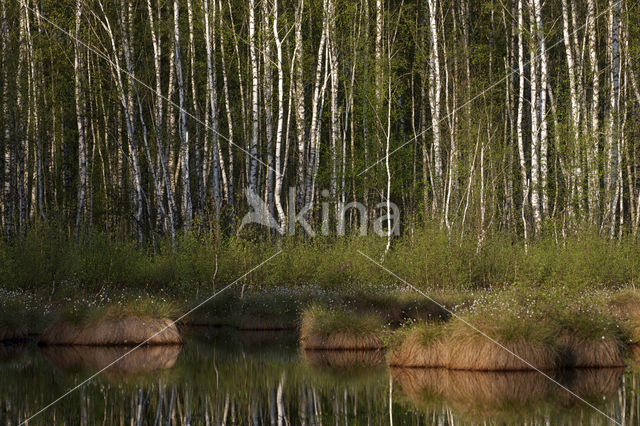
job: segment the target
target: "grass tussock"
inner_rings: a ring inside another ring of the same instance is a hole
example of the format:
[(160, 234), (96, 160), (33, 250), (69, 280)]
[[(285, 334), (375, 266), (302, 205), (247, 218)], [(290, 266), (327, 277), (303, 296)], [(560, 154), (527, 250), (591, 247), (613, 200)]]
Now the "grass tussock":
[(625, 365), (624, 358), (624, 348), (619, 340), (611, 337), (607, 339), (603, 335), (601, 340), (595, 339), (588, 339), (580, 338), (570, 334), (565, 334), (558, 339), (558, 343), (560, 347), (562, 364), (564, 367), (577, 368), (603, 368), (622, 367)]
[(411, 327), (401, 333), (396, 337), (399, 341), (391, 351), (389, 358), (389, 364), (393, 367), (420, 367), (424, 368), (443, 367), (447, 367), (447, 349), (445, 343), (445, 337), (443, 331), (443, 325), (439, 323), (435, 323), (431, 324), (423, 323)]
[(345, 350), (361, 350), (380, 349), (385, 347), (382, 336), (384, 325), (383, 320), (375, 315), (364, 315), (339, 309), (329, 310), (315, 305), (304, 311), (301, 319), (300, 334), (300, 341), (304, 349)]
[(508, 290), (479, 294), (472, 304), (459, 310), (455, 319), (441, 325), (421, 324), (396, 333), (398, 342), (391, 352), (390, 363), (395, 366), (422, 367), (444, 367), (461, 370), (501, 371), (538, 369), (549, 370), (564, 367), (618, 367), (624, 365), (626, 333), (619, 320), (606, 308), (609, 298), (605, 291), (583, 291), (579, 293), (562, 288), (525, 289), (520, 286)]
[[(559, 352), (552, 340), (539, 335), (534, 337), (530, 336), (523, 336), (519, 338), (498, 339), (499, 345), (472, 329), (468, 329), (466, 325), (461, 325), (453, 328), (452, 333), (448, 340), (447, 348), (447, 367), (456, 370), (472, 370), (495, 371), (530, 370), (534, 369), (547, 370), (558, 368), (560, 364)], [(512, 330), (506, 332), (511, 335)]]

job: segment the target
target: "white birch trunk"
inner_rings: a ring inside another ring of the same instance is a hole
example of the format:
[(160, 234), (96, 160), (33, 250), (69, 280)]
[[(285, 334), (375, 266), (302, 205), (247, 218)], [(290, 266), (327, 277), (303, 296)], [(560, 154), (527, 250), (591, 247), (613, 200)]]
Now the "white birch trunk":
[[(221, 204), (220, 187), (220, 155), (218, 141), (218, 109), (216, 95), (216, 86), (214, 77), (215, 69), (214, 64), (213, 48), (215, 41), (212, 33), (213, 27), (209, 21), (209, 0), (203, 0), (205, 19), (205, 38), (207, 58), (207, 82), (208, 88), (211, 119), (212, 135), (211, 155), (212, 161), (211, 173), (212, 177), (212, 187), (214, 199), (214, 207), (216, 214), (216, 219), (219, 225)], [(211, 9), (215, 14), (215, 5)]]
[(591, 224), (595, 224), (600, 208), (600, 186), (599, 182), (600, 170), (598, 162), (599, 140), (599, 69), (596, 49), (595, 6), (594, 0), (587, 0), (587, 24), (586, 29), (588, 36), (590, 71), (592, 83), (590, 114), (591, 121), (589, 131), (588, 139), (590, 143), (587, 152), (588, 180), (588, 192), (589, 220)]
[(251, 135), (249, 151), (249, 188), (254, 194), (258, 194), (258, 164), (257, 160), (258, 150), (258, 116), (259, 112), (258, 107), (258, 62), (255, 35), (255, 0), (249, 0), (249, 44), (251, 67)]
[(281, 201), (281, 193), (283, 178), (283, 170), (281, 170), (281, 149), (283, 132), (284, 118), (284, 78), (282, 62), (282, 44), (278, 29), (278, 1), (274, 0), (273, 11), (273, 30), (276, 47), (278, 79), (278, 112), (276, 136), (275, 149), (275, 189), (274, 193), (276, 210), (278, 214), (281, 232), (284, 232), (286, 225), (286, 218)]
[(522, 127), (524, 103), (525, 70), (524, 51), (524, 42), (522, 29), (524, 28), (523, 9), (523, 0), (518, 0), (518, 27), (521, 31), (518, 38), (518, 61), (519, 85), (517, 119), (516, 123), (517, 131), (518, 150), (519, 154), (522, 184), (522, 203), (521, 216), (523, 223), (523, 228), (525, 243), (526, 244), (528, 237), (528, 233), (526, 215), (526, 210), (528, 205), (529, 191), (529, 187), (526, 158), (525, 159), (523, 129)]
[(429, 98), (431, 110), (431, 117), (433, 140), (434, 186), (434, 210), (438, 212), (442, 199), (442, 160), (441, 156), (440, 115), (441, 83), (439, 57), (439, 46), (437, 24), (437, 11), (436, 0), (428, 0), (429, 14), (430, 40), (429, 75)]

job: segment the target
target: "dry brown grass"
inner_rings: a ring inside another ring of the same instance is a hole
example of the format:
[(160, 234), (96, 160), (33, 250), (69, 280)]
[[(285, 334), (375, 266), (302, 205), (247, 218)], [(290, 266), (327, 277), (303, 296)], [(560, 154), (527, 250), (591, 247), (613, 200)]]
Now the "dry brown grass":
[(0, 324), (0, 342), (5, 341), (9, 341), (24, 340), (29, 337), (29, 329), (25, 326), (16, 326), (5, 324)]
[(402, 340), (399, 346), (395, 347), (390, 353), (389, 362), (390, 366), (395, 367), (420, 367), (424, 368), (443, 367), (447, 366), (447, 352), (441, 332), (432, 328), (441, 326), (421, 326), (413, 327)]
[(640, 291), (632, 289), (627, 289), (619, 292), (612, 296), (609, 305), (611, 312), (615, 317), (623, 320), (634, 319), (640, 320)]
[(598, 340), (581, 338), (570, 334), (565, 334), (557, 340), (562, 354), (563, 367), (588, 368), (625, 367), (622, 344), (617, 340), (611, 337), (606, 339)]
[(383, 365), (385, 361), (385, 352), (382, 350), (342, 350), (338, 351), (332, 350), (304, 350), (303, 352), (306, 362), (313, 367), (322, 368), (328, 367), (335, 368), (375, 367)]
[(117, 318), (104, 317), (83, 325), (77, 325), (64, 320), (56, 321), (44, 330), (39, 343), (43, 345), (136, 345), (144, 342), (148, 345), (169, 345), (182, 344), (183, 340), (176, 326), (168, 319), (142, 318), (133, 317)]
[(519, 371), (536, 369), (545, 370), (551, 370), (559, 367), (559, 357), (555, 347), (539, 342), (531, 342), (524, 340), (501, 342), (502, 348), (482, 335), (478, 334), (462, 339), (451, 337), (447, 340), (447, 367), (456, 370), (501, 371)]
[(113, 347), (81, 346), (46, 346), (41, 348), (42, 355), (49, 363), (63, 369), (67, 369), (78, 366), (84, 368), (95, 370), (101, 370), (113, 363), (109, 368), (110, 373), (130, 374), (171, 368), (175, 363), (181, 350), (182, 346), (178, 345), (164, 345), (162, 346), (148, 346), (140, 347), (127, 354), (132, 348), (123, 346)]

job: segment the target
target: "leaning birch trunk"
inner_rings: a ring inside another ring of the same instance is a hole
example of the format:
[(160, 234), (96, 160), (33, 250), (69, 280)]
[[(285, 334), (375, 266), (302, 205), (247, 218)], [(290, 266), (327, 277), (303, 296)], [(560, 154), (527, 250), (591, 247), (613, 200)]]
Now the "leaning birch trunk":
[[(160, 175), (158, 179), (162, 178), (164, 182), (160, 188), (157, 197), (157, 206), (159, 212), (164, 210), (168, 221), (168, 228), (173, 242), (175, 239), (175, 203), (169, 177), (162, 132), (164, 116), (163, 111), (164, 100), (162, 94), (161, 59), (162, 51), (162, 47), (157, 35), (153, 10), (151, 4), (151, 0), (147, 0), (147, 4), (153, 49), (155, 78), (155, 126), (156, 148), (158, 160), (158, 166), (160, 169)], [(167, 207), (165, 210), (162, 194), (164, 189), (167, 195)], [(159, 8), (158, 13), (161, 13)]]
[[(193, 145), (194, 162), (197, 197), (197, 201), (195, 209), (197, 214), (203, 214), (206, 201), (206, 183), (204, 177), (204, 163), (203, 156), (204, 152), (202, 138), (200, 135), (200, 127), (196, 127), (196, 134)], [(200, 117), (197, 99), (197, 91), (195, 79), (195, 49), (194, 34), (193, 13), (192, 0), (186, 0), (187, 8), (189, 39), (189, 68), (193, 115), (196, 117)], [(208, 130), (205, 127), (205, 132)], [(215, 7), (212, 9), (215, 11)]]
[(223, 82), (223, 89), (225, 100), (225, 106), (228, 130), (228, 155), (229, 159), (228, 164), (227, 195), (230, 210), (230, 214), (232, 223), (232, 227), (235, 227), (235, 214), (234, 185), (233, 181), (234, 177), (234, 161), (233, 148), (234, 134), (233, 121), (231, 113), (230, 95), (229, 94), (226, 59), (223, 29), (222, 10), (222, 6), (220, 0), (218, 0), (218, 13), (220, 38), (220, 53)]
[(322, 93), (323, 91), (322, 85), (323, 75), (322, 71), (324, 58), (326, 35), (326, 26), (327, 22), (326, 15), (326, 6), (327, 0), (324, 0), (324, 11), (325, 15), (323, 21), (323, 26), (317, 56), (317, 61), (314, 86), (311, 107), (312, 112), (310, 133), (309, 154), (308, 162), (310, 170), (306, 177), (305, 188), (306, 200), (305, 198), (306, 205), (311, 207), (314, 195), (312, 186), (315, 176), (316, 153), (318, 149), (319, 143), (317, 136), (317, 131), (319, 119), (320, 108), (320, 103), (323, 97)]
[(275, 151), (275, 189), (274, 193), (276, 210), (277, 210), (280, 224), (280, 232), (284, 233), (286, 223), (286, 219), (283, 207), (281, 201), (281, 193), (283, 177), (283, 172), (281, 169), (281, 149), (283, 132), (284, 116), (284, 77), (282, 63), (282, 44), (278, 30), (278, 1), (274, 0), (273, 11), (273, 31), (275, 40), (277, 57), (278, 85), (278, 112)]
[(179, 108), (179, 130), (181, 147), (180, 150), (180, 164), (182, 171), (182, 207), (183, 225), (185, 229), (189, 228), (193, 217), (190, 184), (189, 151), (189, 131), (187, 127), (185, 104), (184, 83), (180, 50), (179, 8), (178, 4), (178, 0), (174, 0), (173, 4), (174, 20), (174, 40), (175, 60), (176, 74), (178, 86)]
[[(104, 9), (102, 2), (100, 0), (99, 5), (105, 20), (100, 22), (109, 37), (113, 55), (112, 67), (112, 72), (117, 88), (124, 114), (124, 118), (130, 154), (130, 160), (134, 191), (133, 195), (135, 208), (134, 215), (135, 227), (137, 231), (139, 240), (142, 240), (142, 229), (143, 199), (141, 183), (141, 173), (139, 163), (137, 145), (135, 138), (135, 129), (132, 115), (122, 81), (120, 61), (118, 51), (116, 47), (114, 35), (107, 15)], [(126, 66), (130, 67), (130, 60)], [(125, 51), (125, 60), (128, 56)], [(131, 70), (129, 69), (129, 74), (131, 77)]]

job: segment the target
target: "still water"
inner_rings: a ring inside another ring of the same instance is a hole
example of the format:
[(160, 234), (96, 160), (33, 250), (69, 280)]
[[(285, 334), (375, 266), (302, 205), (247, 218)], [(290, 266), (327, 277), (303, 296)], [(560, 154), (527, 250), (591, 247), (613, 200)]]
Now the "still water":
[[(594, 406), (589, 406), (538, 373), (484, 373), (413, 369), (388, 369), (383, 354), (376, 352), (352, 353), (321, 352), (303, 353), (298, 347), (295, 332), (239, 332), (221, 328), (194, 328), (186, 331), (187, 344), (182, 347), (155, 347), (138, 350), (30, 421), (29, 424), (106, 425), (236, 425), (376, 425), (381, 424), (410, 425), (509, 424), (550, 425), (615, 424), (607, 415), (620, 424), (640, 424), (640, 369), (635, 369), (632, 361), (627, 369), (577, 370), (554, 374), (554, 378)], [(0, 425), (17, 425), (125, 352), (122, 348), (41, 348), (32, 343), (0, 346)]]

